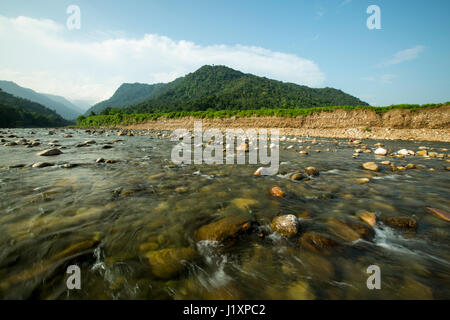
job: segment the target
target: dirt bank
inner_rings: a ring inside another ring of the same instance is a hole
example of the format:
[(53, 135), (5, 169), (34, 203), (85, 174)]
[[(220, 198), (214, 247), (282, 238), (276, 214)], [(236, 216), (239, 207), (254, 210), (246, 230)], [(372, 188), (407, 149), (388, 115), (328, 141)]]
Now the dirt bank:
[[(382, 114), (378, 114), (371, 110), (362, 109), (349, 111), (339, 110), (328, 112), (315, 113), (307, 116), (293, 118), (275, 117), (259, 117), (212, 119), (203, 119), (203, 129), (217, 128), (223, 130), (227, 128), (278, 128), (283, 135), (311, 136), (324, 137), (355, 138), (392, 139), (406, 140), (410, 139), (428, 141), (441, 141), (450, 142), (450, 106), (442, 106), (442, 107), (411, 112), (410, 110), (395, 109)], [(163, 119), (123, 127), (129, 129), (150, 129), (159, 130), (192, 129), (196, 118)]]

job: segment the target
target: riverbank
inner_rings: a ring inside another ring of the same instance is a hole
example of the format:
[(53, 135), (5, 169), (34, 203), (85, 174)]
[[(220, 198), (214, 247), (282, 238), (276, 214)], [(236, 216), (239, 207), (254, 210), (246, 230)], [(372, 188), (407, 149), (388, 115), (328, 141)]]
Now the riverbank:
[[(229, 128), (275, 128), (280, 129), (280, 134), (284, 135), (346, 138), (369, 139), (400, 140), (435, 141), (450, 142), (450, 105), (413, 111), (406, 109), (393, 109), (381, 114), (369, 109), (344, 110), (338, 109), (331, 112), (319, 112), (291, 118), (287, 117), (238, 117), (201, 119), (204, 130), (213, 128), (217, 128), (223, 131)], [(108, 126), (113, 128), (130, 129), (173, 130), (181, 128), (192, 129), (197, 118), (193, 117), (181, 117), (172, 119), (162, 118), (134, 124)]]

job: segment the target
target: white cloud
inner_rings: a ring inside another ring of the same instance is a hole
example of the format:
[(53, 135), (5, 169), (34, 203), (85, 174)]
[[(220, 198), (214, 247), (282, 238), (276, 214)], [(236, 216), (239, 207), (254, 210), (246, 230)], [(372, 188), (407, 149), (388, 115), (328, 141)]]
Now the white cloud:
[(313, 61), (291, 54), (281, 53), (258, 47), (238, 45), (216, 45), (202, 46), (185, 40), (175, 41), (167, 37), (155, 34), (147, 34), (139, 39), (120, 37), (103, 40), (76, 41), (65, 27), (50, 20), (39, 20), (27, 17), (8, 18), (0, 15), (0, 39), (2, 46), (0, 53), (0, 79), (14, 81), (23, 86), (31, 88), (37, 91), (62, 95), (70, 99), (86, 99), (98, 101), (109, 97), (122, 82), (142, 82), (146, 83), (167, 82), (193, 71), (205, 64), (222, 64), (238, 70), (279, 80), (314, 86), (322, 84), (325, 78), (318, 66)]
[(382, 75), (380, 79), (381, 83), (387, 84), (391, 84), (393, 79), (397, 77), (397, 75), (393, 74), (386, 74)]
[(397, 64), (407, 61), (411, 60), (416, 59), (419, 55), (425, 48), (424, 46), (420, 45), (418, 45), (418, 46), (400, 51), (395, 54), (394, 57), (389, 60), (382, 65), (386, 65), (385, 66)]

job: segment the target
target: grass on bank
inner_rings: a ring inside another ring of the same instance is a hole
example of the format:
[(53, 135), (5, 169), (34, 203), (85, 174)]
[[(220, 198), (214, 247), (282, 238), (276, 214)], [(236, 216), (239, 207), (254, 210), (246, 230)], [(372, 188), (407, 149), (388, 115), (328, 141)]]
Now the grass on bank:
[(222, 110), (216, 111), (212, 110), (202, 111), (186, 111), (162, 113), (163, 112), (141, 114), (137, 113), (128, 114), (123, 113), (92, 115), (87, 117), (79, 116), (77, 122), (77, 127), (94, 127), (105, 126), (126, 125), (142, 123), (151, 120), (157, 120), (162, 118), (169, 119), (188, 117), (192, 117), (202, 119), (223, 118), (238, 117), (236, 118), (251, 117), (268, 117), (272, 116), (294, 118), (300, 116), (305, 116), (319, 112), (331, 112), (338, 109), (345, 110), (367, 109), (372, 110), (379, 114), (395, 109), (406, 109), (412, 112), (428, 108), (436, 108), (445, 105), (450, 105), (450, 102), (439, 104), (435, 104), (413, 105), (409, 104), (393, 105), (385, 107), (357, 106), (345, 106), (323, 107), (288, 109), (269, 109), (265, 108), (256, 110)]

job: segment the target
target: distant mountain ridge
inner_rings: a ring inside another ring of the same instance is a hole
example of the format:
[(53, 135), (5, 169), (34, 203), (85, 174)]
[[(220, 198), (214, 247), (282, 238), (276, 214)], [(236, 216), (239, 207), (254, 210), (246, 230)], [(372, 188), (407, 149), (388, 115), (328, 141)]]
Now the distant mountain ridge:
[(15, 96), (0, 89), (0, 127), (4, 128), (21, 127), (49, 127), (64, 126), (70, 124), (70, 121), (64, 119), (54, 111), (38, 103)]
[[(237, 110), (271, 108), (303, 108), (348, 105), (346, 106), (367, 105), (367, 103), (338, 89), (330, 88), (311, 88), (306, 86), (283, 82), (240, 72), (225, 66), (214, 66), (206, 65), (195, 71), (166, 84), (149, 85), (145, 84), (123, 84), (111, 98), (98, 104), (89, 110), (86, 115), (92, 111), (97, 114), (101, 112), (105, 113), (112, 112), (143, 113), (181, 111), (220, 110)], [(121, 98), (116, 100), (116, 96)]]
[(54, 95), (39, 93), (31, 89), (22, 87), (11, 81), (0, 81), (0, 89), (15, 96), (35, 102), (40, 104), (55, 111), (60, 115), (67, 120), (73, 120), (77, 118), (77, 116), (83, 113), (83, 111), (79, 109), (69, 101), (62, 97)]

